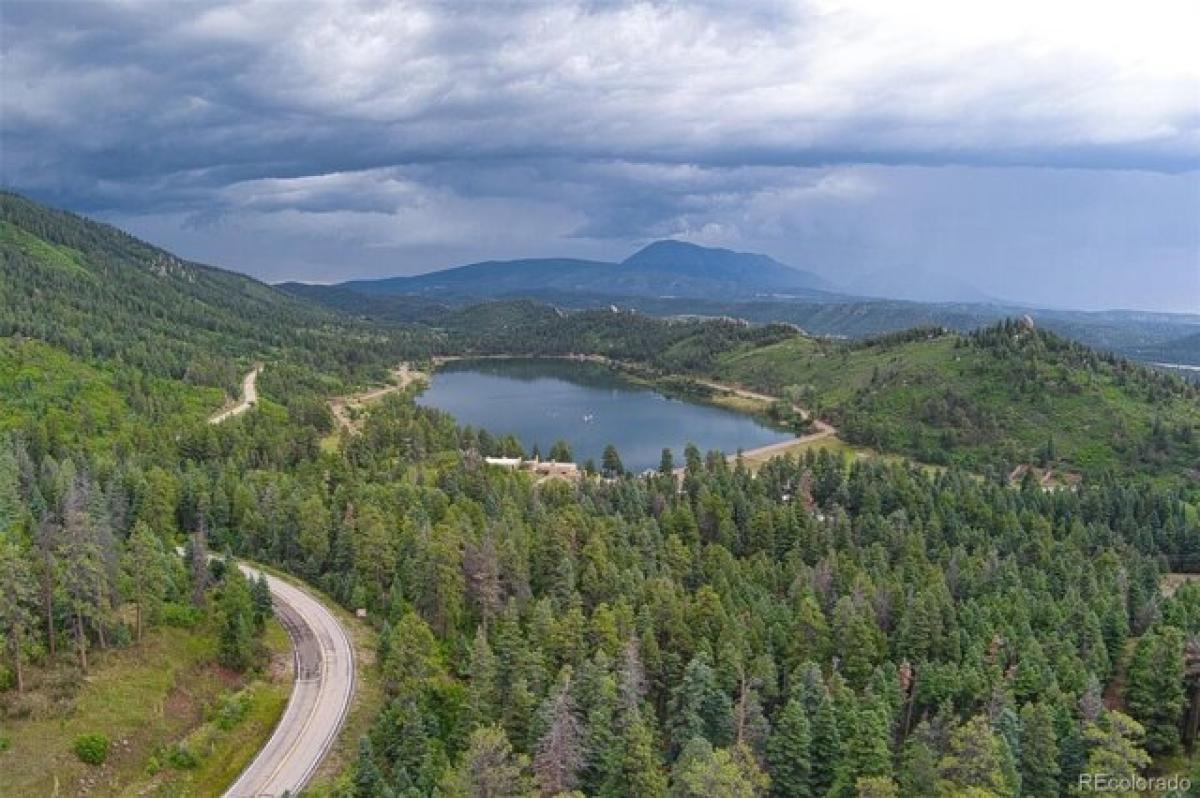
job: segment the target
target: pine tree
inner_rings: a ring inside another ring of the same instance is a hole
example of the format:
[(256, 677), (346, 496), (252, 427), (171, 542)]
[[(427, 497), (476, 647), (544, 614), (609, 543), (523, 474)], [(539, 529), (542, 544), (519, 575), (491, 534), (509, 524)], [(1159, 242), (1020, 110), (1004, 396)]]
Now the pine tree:
[(528, 759), (515, 753), (503, 729), (494, 725), (475, 729), (471, 734), (457, 773), (458, 784), (462, 792), (471, 798), (517, 798), (528, 794), (531, 786), (527, 773)]
[(1016, 795), (1016, 787), (1007, 780), (1004, 768), (1002, 747), (985, 716), (980, 715), (971, 719), (954, 731), (951, 735), (946, 753), (939, 763), (939, 777), (942, 790), (953, 795), (975, 790), (982, 795), (993, 795), (1003, 798)]
[(206, 591), (210, 583), (210, 573), (207, 528), (205, 518), (199, 517), (190, 539), (190, 559), (192, 586), (192, 602), (196, 608), (204, 607)]
[(166, 554), (163, 550), (161, 540), (144, 521), (138, 520), (126, 544), (121, 564), (125, 597), (136, 604), (135, 635), (138, 641), (142, 640), (145, 619), (156, 615), (164, 600), (168, 566)]
[(9, 535), (15, 535), (19, 524), (25, 518), (26, 513), (20, 493), (18, 460), (13, 450), (14, 442), (7, 440), (0, 440), (0, 538)]
[(1117, 711), (1109, 711), (1104, 714), (1098, 723), (1090, 723), (1084, 728), (1083, 739), (1089, 750), (1086, 769), (1092, 773), (1102, 773), (1114, 779), (1133, 778), (1151, 763), (1151, 758), (1141, 746), (1145, 731), (1143, 727), (1131, 718)]
[(353, 772), (353, 798), (386, 798), (391, 794), (375, 760), (371, 743), (369, 737), (365, 736), (360, 737), (358, 755)]
[(1021, 794), (1030, 798), (1054, 798), (1059, 795), (1059, 750), (1052, 713), (1045, 704), (1026, 704), (1021, 711), (1020, 758)]
[(899, 786), (903, 795), (910, 796), (932, 796), (937, 792), (938, 772), (938, 757), (931, 739), (932, 732), (928, 722), (922, 721), (906, 739), (901, 756), (898, 777)]
[(469, 661), (468, 670), (469, 677), (467, 710), (469, 727), (485, 726), (494, 722), (498, 716), (498, 702), (497, 663), (482, 625), (477, 627)]
[(672, 695), (672, 724), (671, 739), (677, 751), (694, 738), (701, 737), (717, 745), (728, 743), (731, 729), (732, 712), (728, 696), (719, 688), (709, 654), (703, 652), (690, 661), (679, 684)]
[(218, 643), (218, 658), (222, 665), (236, 671), (243, 671), (251, 666), (254, 656), (254, 639), (252, 631), (253, 605), (249, 585), (237, 566), (226, 568), (218, 606), (221, 626)]
[(777, 719), (767, 746), (767, 759), (771, 781), (771, 794), (777, 798), (812, 798), (812, 760), (811, 755), (812, 739), (807, 715), (800, 698), (792, 698), (785, 706)]
[(571, 449), (569, 444), (566, 440), (559, 439), (553, 445), (549, 453), (548, 460), (555, 462), (571, 462), (573, 459)]
[(853, 717), (853, 723), (843, 741), (843, 753), (836, 776), (832, 795), (853, 795), (857, 780), (864, 777), (877, 777), (890, 778), (892, 770), (890, 748), (891, 733), (886, 709), (881, 698), (870, 696), (859, 706)]
[(704, 738), (696, 737), (684, 747), (672, 771), (669, 795), (674, 798), (755, 798), (765, 792), (767, 781), (748, 752), (743, 749), (714, 749)]
[(36, 617), (34, 607), (36, 599), (36, 584), (28, 558), (15, 541), (0, 535), (0, 637), (4, 640), (13, 669), (17, 691), (22, 692), (25, 687), (23, 665), (26, 644), (36, 623)]
[(252, 614), (253, 626), (256, 634), (261, 634), (264, 630), (267, 619), (273, 616), (273, 601), (266, 575), (260, 572), (251, 582)]
[(533, 761), (533, 771), (544, 796), (553, 796), (575, 789), (579, 782), (579, 775), (584, 763), (583, 730), (576, 712), (571, 691), (571, 673), (568, 665), (560, 675), (557, 686), (543, 703), (540, 713), (545, 730), (537, 742), (536, 751)]
[(818, 796), (825, 796), (830, 789), (841, 766), (842, 744), (835, 711), (832, 701), (826, 692), (822, 691), (817, 709), (812, 722), (812, 758), (813, 766), (812, 777), (813, 795)]
[(875, 665), (881, 659), (885, 643), (883, 637), (869, 608), (864, 603), (856, 602), (847, 596), (839, 600), (834, 611), (834, 637), (841, 664), (841, 672), (853, 688), (860, 689), (866, 685)]
[(1145, 748), (1153, 754), (1169, 754), (1177, 750), (1180, 742), (1179, 727), (1186, 704), (1185, 685), (1184, 635), (1175, 626), (1161, 625), (1147, 632), (1138, 642), (1127, 676), (1126, 697), (1130, 715), (1145, 727)]
[(73, 480), (64, 501), (63, 522), (58, 552), (63, 584), (70, 606), (78, 657), (82, 670), (88, 671), (87, 651), (89, 646), (86, 628), (89, 624), (102, 622), (103, 607), (105, 600), (106, 571), (101, 550), (95, 539), (93, 526), (87, 510), (91, 484), (85, 475), (79, 473)]
[(620, 773), (629, 795), (644, 796), (648, 798), (659, 798), (667, 793), (667, 779), (660, 762), (652, 729), (638, 712), (628, 723), (622, 737), (622, 751)]
[(602, 473), (605, 477), (612, 478), (618, 477), (624, 474), (625, 470), (616, 447), (611, 444), (607, 444), (603, 450), (601, 467)]

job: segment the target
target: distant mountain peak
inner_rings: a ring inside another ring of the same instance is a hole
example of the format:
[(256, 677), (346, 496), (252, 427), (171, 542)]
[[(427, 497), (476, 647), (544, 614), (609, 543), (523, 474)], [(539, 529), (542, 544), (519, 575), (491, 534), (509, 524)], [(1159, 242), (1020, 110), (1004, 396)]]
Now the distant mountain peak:
[(781, 266), (787, 266), (765, 255), (754, 253), (739, 252), (725, 248), (709, 247), (677, 239), (662, 239), (646, 245), (631, 255), (622, 262), (626, 265), (648, 265), (685, 258), (712, 261), (728, 261), (742, 259), (767, 262)]
[(817, 275), (780, 262), (764, 254), (743, 252), (722, 248), (708, 247), (676, 239), (665, 239), (650, 243), (624, 260), (622, 266), (689, 278), (730, 280), (740, 284), (755, 286), (760, 293), (803, 291), (828, 291), (833, 289), (827, 281)]

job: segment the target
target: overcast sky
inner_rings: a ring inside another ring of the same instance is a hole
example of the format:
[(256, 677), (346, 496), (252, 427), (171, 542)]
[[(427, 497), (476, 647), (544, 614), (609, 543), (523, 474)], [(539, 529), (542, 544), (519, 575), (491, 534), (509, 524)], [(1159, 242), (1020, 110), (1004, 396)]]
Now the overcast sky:
[(7, 187), (120, 225), (179, 254), (267, 278), (324, 281), (420, 272), (482, 259), (559, 255), (619, 259), (650, 240), (667, 237), (760, 252), (856, 287), (902, 280), (972, 286), (982, 294), (1039, 304), (1200, 311), (1200, 4), (1192, 0), (1075, 0), (651, 3), (360, 2), (356, 3), (4, 2), (0, 6), (0, 179)]

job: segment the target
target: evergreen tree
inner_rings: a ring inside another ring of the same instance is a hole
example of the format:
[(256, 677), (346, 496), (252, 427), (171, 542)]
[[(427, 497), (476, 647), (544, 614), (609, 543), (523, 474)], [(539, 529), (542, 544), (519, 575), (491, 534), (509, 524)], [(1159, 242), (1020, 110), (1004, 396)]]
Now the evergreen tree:
[(1089, 750), (1086, 769), (1088, 773), (1101, 773), (1115, 780), (1132, 779), (1151, 763), (1151, 758), (1141, 746), (1145, 731), (1143, 727), (1131, 718), (1117, 711), (1109, 711), (1102, 716), (1099, 722), (1087, 724), (1083, 732), (1083, 739)]
[(877, 777), (890, 778), (892, 772), (890, 746), (891, 736), (886, 708), (881, 699), (871, 696), (861, 704), (853, 716), (853, 722), (843, 740), (843, 750), (831, 795), (840, 796), (853, 796), (858, 780), (864, 777)]
[(475, 639), (471, 650), (468, 672), (469, 678), (467, 707), (468, 723), (471, 728), (488, 725), (498, 719), (498, 701), (497, 664), (482, 624), (476, 630)]
[(527, 774), (528, 759), (516, 754), (502, 728), (494, 725), (475, 729), (471, 734), (456, 775), (455, 789), (451, 792), (475, 798), (515, 798), (528, 795), (531, 788), (530, 780)]
[(251, 582), (252, 615), (253, 627), (256, 634), (261, 634), (265, 628), (266, 620), (273, 616), (273, 601), (266, 575), (260, 572)]
[(822, 689), (817, 710), (812, 721), (812, 760), (813, 764), (812, 777), (813, 795), (818, 796), (825, 796), (832, 786), (836, 775), (841, 767), (842, 743), (836, 715), (832, 701), (826, 692)]
[(928, 722), (923, 721), (905, 741), (901, 756), (898, 777), (898, 783), (903, 796), (916, 796), (935, 795), (938, 788), (938, 756), (931, 739), (932, 735)]
[(1126, 699), (1130, 713), (1145, 729), (1145, 748), (1153, 754), (1168, 754), (1177, 750), (1180, 742), (1179, 728), (1186, 704), (1184, 677), (1185, 673), (1184, 642), (1183, 632), (1173, 626), (1161, 624), (1142, 636), (1137, 645), (1127, 673)]
[(137, 521), (127, 542), (121, 564), (125, 597), (136, 604), (135, 633), (137, 641), (142, 641), (145, 617), (155, 618), (162, 604), (165, 596), (168, 563), (166, 554), (162, 549), (161, 540), (144, 521)]
[(811, 756), (812, 739), (807, 715), (800, 698), (792, 698), (785, 706), (777, 719), (767, 747), (767, 759), (771, 785), (771, 794), (777, 798), (810, 798), (814, 795), (811, 780), (813, 763)]
[(672, 725), (671, 738), (676, 750), (682, 750), (683, 746), (695, 738), (703, 738), (716, 745), (721, 745), (729, 742), (732, 722), (732, 710), (728, 696), (720, 689), (708, 654), (703, 652), (690, 661), (679, 684), (674, 690), (672, 700)]
[(13, 540), (0, 535), (0, 638), (4, 641), (12, 667), (17, 691), (22, 692), (25, 686), (23, 664), (25, 656), (25, 648), (36, 622), (34, 606), (36, 598), (36, 584), (28, 557)]
[(553, 445), (549, 453), (548, 460), (555, 462), (571, 462), (573, 459), (570, 444), (563, 439), (559, 439)]
[(222, 665), (236, 671), (244, 671), (252, 665), (255, 655), (255, 640), (253, 634), (253, 603), (248, 583), (238, 567), (226, 568), (218, 605), (220, 624), (218, 647), (218, 658)]
[(662, 769), (655, 743), (653, 730), (638, 713), (628, 723), (622, 737), (621, 775), (623, 784), (627, 786), (628, 794), (653, 798), (665, 795), (667, 790), (667, 778)]
[(604, 447), (601, 465), (602, 473), (605, 477), (612, 478), (618, 477), (624, 474), (625, 470), (615, 445), (609, 444)]
[(570, 692), (571, 676), (569, 667), (565, 667), (556, 687), (544, 701), (540, 712), (545, 730), (537, 742), (536, 751), (533, 761), (533, 771), (544, 796), (553, 796), (573, 790), (579, 784), (579, 776), (584, 763), (584, 743), (583, 730), (575, 709), (573, 697)]
[(375, 760), (370, 739), (364, 735), (359, 740), (358, 756), (353, 771), (353, 798), (387, 798), (391, 794)]
[(669, 795), (673, 798), (754, 798), (765, 794), (769, 782), (746, 749), (713, 749), (707, 740), (697, 736), (685, 746), (672, 771)]
[(1001, 743), (992, 730), (985, 716), (975, 716), (951, 734), (946, 752), (939, 763), (939, 782), (941, 790), (951, 795), (962, 794), (974, 790), (971, 794), (995, 796), (1002, 798), (1016, 795), (1015, 786), (1006, 779)]
[(1060, 772), (1058, 743), (1054, 726), (1053, 714), (1045, 704), (1026, 704), (1021, 711), (1020, 762), (1021, 784), (1021, 794), (1030, 798), (1056, 798), (1060, 792), (1059, 776)]
[(101, 549), (96, 539), (92, 520), (87, 511), (92, 484), (85, 475), (79, 474), (74, 477), (64, 500), (62, 515), (63, 520), (58, 550), (62, 582), (69, 601), (78, 658), (82, 670), (87, 671), (89, 641), (87, 633), (88, 625), (102, 625), (107, 592), (105, 586), (107, 573)]

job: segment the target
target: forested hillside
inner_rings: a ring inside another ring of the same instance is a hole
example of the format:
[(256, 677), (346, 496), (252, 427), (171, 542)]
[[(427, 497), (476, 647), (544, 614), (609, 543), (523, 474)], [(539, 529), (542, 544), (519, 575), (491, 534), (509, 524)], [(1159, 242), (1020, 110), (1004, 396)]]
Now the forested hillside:
[(1011, 321), (963, 336), (935, 329), (899, 334), (850, 345), (799, 337), (768, 346), (719, 356), (713, 371), (723, 378), (779, 393), (791, 385), (797, 396), (837, 423), (846, 439), (936, 463), (956, 462), (974, 469), (1005, 468), (1024, 462), (1073, 469), (1094, 477), (1110, 471), (1124, 476), (1155, 475), (1196, 480), (1200, 457), (1200, 391), (1179, 378), (1092, 350), (1021, 322)]
[(184, 261), (114, 228), (37, 204), (14, 194), (0, 192), (0, 270), (5, 278), (0, 286), (0, 336), (21, 335), (47, 341), (81, 358), (117, 361), (146, 373), (234, 390), (240, 377), (234, 363), (284, 359), (330, 373), (351, 374), (365, 363), (380, 362), (402, 337), (396, 330), (386, 338), (372, 328), (352, 322), (243, 275)]

